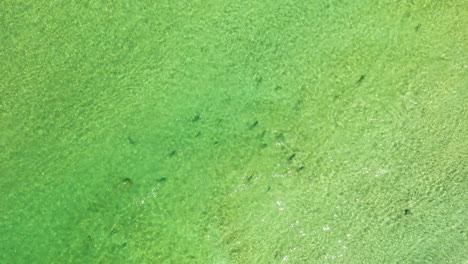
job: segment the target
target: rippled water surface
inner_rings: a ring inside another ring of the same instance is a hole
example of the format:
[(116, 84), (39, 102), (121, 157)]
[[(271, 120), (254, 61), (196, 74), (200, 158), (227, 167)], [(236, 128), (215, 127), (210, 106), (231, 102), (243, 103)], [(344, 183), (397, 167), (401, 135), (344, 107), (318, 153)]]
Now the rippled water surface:
[(468, 1), (405, 0), (221, 1), (21, 1), (1, 0), (0, 108), (0, 263), (307, 263), (466, 263), (468, 259), (466, 229), (467, 215), (467, 56)]

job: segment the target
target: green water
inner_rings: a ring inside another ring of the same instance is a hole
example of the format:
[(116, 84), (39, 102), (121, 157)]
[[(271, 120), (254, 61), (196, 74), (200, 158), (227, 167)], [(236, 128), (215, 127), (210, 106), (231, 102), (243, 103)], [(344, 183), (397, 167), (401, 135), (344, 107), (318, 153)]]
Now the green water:
[(467, 103), (468, 1), (439, 0), (187, 1), (35, 1), (3, 0), (0, 5), (0, 263), (359, 263), (468, 263), (467, 226)]

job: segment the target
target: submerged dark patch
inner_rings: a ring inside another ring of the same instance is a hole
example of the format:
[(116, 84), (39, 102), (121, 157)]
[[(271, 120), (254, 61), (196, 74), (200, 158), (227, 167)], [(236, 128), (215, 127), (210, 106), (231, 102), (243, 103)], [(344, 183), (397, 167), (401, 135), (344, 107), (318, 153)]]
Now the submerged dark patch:
[(156, 178), (156, 182), (160, 183), (168, 181), (167, 180), (167, 178), (165, 177), (161, 177), (157, 179)]
[(130, 178), (127, 177), (123, 179), (122, 182), (123, 184), (128, 185), (132, 185), (133, 184), (133, 180)]
[(192, 122), (196, 122), (200, 120), (201, 118), (201, 116), (197, 114), (192, 120)]
[(250, 125), (249, 129), (251, 129), (251, 130), (256, 128), (258, 126), (259, 122), (257, 121), (256, 121), (251, 125)]
[(356, 83), (359, 84), (363, 82), (366, 76), (365, 75), (361, 75), (359, 79)]
[(127, 139), (129, 143), (129, 144), (134, 145), (137, 143), (132, 137), (128, 136), (127, 135)]

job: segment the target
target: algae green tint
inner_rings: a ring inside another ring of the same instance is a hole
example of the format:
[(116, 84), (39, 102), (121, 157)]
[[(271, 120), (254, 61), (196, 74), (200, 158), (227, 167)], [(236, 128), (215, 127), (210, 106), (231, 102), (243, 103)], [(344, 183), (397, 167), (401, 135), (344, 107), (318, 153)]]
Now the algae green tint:
[(467, 0), (345, 0), (119, 1), (42, 1), (2, 0), (0, 6), (0, 263), (88, 263), (243, 264), (292, 263), (296, 264), (467, 263), (467, 160), (468, 8)]

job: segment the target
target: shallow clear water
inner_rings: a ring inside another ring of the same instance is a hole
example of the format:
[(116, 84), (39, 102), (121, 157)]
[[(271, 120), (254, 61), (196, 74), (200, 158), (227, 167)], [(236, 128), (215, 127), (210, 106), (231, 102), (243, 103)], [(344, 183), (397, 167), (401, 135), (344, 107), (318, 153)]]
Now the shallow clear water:
[(466, 237), (467, 116), (466, 112), (467, 62), (467, 1), (404, 1), (224, 1), (156, 1), (89, 3), (62, 1), (37, 2), (1, 1), (0, 113), (0, 263), (464, 263), (468, 260)]

